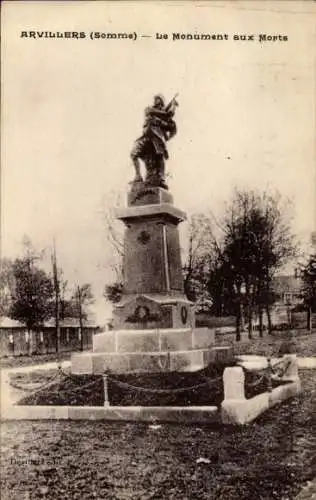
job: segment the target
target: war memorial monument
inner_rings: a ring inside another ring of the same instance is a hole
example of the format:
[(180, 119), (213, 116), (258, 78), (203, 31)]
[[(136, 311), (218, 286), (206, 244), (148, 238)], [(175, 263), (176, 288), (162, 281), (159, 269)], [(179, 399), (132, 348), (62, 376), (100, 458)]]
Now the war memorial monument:
[[(252, 421), (263, 412), (302, 392), (296, 354), (284, 354), (282, 359), (251, 355), (235, 356), (231, 345), (214, 346), (215, 328), (196, 328), (194, 304), (184, 295), (178, 226), (186, 217), (185, 213), (175, 207), (166, 182), (165, 165), (168, 155), (167, 143), (177, 132), (175, 117), (177, 103), (175, 97), (167, 106), (162, 96), (156, 95), (152, 106), (146, 108), (143, 133), (135, 142), (131, 156), (136, 171), (127, 196), (127, 207), (117, 211), (117, 218), (125, 225), (123, 270), (124, 274), (124, 291), (120, 301), (113, 309), (114, 329), (93, 335), (93, 351), (73, 354), (71, 358), (71, 377), (58, 368), (58, 390), (52, 390), (51, 383), (45, 384), (46, 390), (23, 400), (21, 404), (11, 406), (6, 410), (11, 419), (94, 419), (183, 422), (220, 422), (224, 424), (243, 425)], [(60, 404), (59, 393), (67, 386), (66, 404)], [(96, 396), (91, 407), (90, 395)], [(134, 385), (133, 378), (142, 380)], [(146, 172), (142, 176), (142, 165)], [(79, 386), (73, 387), (77, 380)]]
[[(194, 304), (185, 297), (183, 283), (178, 225), (186, 219), (186, 214), (174, 205), (173, 197), (169, 191), (166, 183), (165, 166), (168, 156), (167, 144), (177, 133), (175, 114), (178, 104), (175, 96), (167, 106), (162, 95), (155, 95), (153, 104), (145, 109), (145, 120), (142, 134), (135, 142), (131, 155), (135, 170), (135, 176), (127, 196), (127, 207), (117, 210), (116, 217), (125, 224), (123, 269), (124, 281), (124, 291), (121, 301), (114, 307), (113, 314), (114, 329), (94, 336), (92, 352), (72, 355), (72, 373), (77, 374), (88, 373), (101, 374), (106, 371), (117, 373), (176, 371), (196, 371), (205, 367), (215, 358), (216, 348), (212, 347), (214, 343), (214, 332), (206, 328), (196, 328)], [(140, 174), (142, 164), (145, 170), (145, 175)]]

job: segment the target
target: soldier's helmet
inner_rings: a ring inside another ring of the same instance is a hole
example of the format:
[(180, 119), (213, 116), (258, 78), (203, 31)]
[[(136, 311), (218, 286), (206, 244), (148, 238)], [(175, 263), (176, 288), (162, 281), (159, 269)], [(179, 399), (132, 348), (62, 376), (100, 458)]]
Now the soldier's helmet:
[(165, 106), (165, 99), (163, 95), (161, 94), (156, 94), (154, 97), (154, 103), (155, 105), (160, 103), (160, 105)]

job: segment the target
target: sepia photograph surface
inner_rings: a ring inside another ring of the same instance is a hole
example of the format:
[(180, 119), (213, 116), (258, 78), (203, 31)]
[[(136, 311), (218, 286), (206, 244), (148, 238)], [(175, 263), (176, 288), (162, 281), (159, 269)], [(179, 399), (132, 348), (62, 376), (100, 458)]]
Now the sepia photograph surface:
[(316, 498), (316, 142), (316, 2), (306, 1), (80, 1), (25, 1), (3, 1), (1, 21), (1, 228), (0, 309), (1, 437), (1, 496), (4, 500), (49, 499), (118, 499), (311, 500)]

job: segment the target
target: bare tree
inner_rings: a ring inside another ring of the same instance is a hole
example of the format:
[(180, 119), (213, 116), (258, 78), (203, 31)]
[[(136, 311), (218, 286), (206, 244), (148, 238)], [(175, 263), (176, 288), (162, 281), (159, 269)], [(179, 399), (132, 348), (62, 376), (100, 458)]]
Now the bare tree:
[(94, 300), (94, 297), (92, 292), (91, 285), (86, 283), (86, 284), (76, 286), (72, 299), (74, 304), (74, 308), (76, 312), (76, 315), (79, 321), (80, 343), (81, 351), (83, 351), (84, 344), (83, 335), (83, 328), (84, 322), (87, 318), (88, 314), (87, 307), (92, 304)]
[(235, 292), (238, 305), (236, 323), (237, 337), (240, 326), (239, 320), (241, 316), (240, 308), (245, 307), (248, 326), (248, 335), (251, 339), (253, 313), (257, 306), (259, 311), (259, 324), (262, 332), (262, 316), (264, 307), (268, 316), (269, 333), (272, 329), (270, 309), (273, 299), (272, 280), (277, 270), (281, 268), (288, 260), (295, 256), (295, 246), (290, 224), (287, 215), (288, 204), (283, 205), (279, 194), (272, 195), (267, 193), (261, 195), (253, 191), (240, 191), (236, 190), (230, 207), (224, 221), (226, 232), (224, 239), (224, 252), (225, 258), (230, 265), (231, 273), (232, 293)]
[(109, 200), (107, 199), (108, 208), (102, 212), (104, 226), (106, 239), (111, 250), (111, 254), (107, 261), (107, 265), (111, 270), (114, 275), (114, 279), (112, 283), (106, 282), (103, 295), (106, 299), (112, 302), (116, 302), (119, 301), (124, 289), (123, 261), (124, 255), (124, 227), (122, 223), (116, 219), (115, 213), (115, 209), (108, 207), (121, 206), (122, 204), (121, 193), (112, 193), (113, 202), (109, 203)]
[(191, 216), (188, 222), (188, 240), (187, 251), (183, 266), (184, 284), (184, 290), (188, 299), (195, 301), (205, 295), (206, 289), (206, 282), (207, 270), (212, 256), (216, 254), (215, 250), (216, 242), (214, 235), (213, 223), (209, 214), (198, 213)]
[(54, 239), (53, 246), (51, 253), (52, 273), (53, 280), (52, 278), (54, 293), (54, 307), (55, 329), (55, 345), (56, 353), (60, 353), (60, 323), (61, 301), (61, 271), (58, 267), (57, 262), (57, 258), (55, 241)]
[(15, 286), (15, 279), (13, 269), (13, 260), (8, 258), (3, 258), (0, 262), (0, 316), (7, 316), (9, 312), (12, 301), (12, 295), (14, 294)]

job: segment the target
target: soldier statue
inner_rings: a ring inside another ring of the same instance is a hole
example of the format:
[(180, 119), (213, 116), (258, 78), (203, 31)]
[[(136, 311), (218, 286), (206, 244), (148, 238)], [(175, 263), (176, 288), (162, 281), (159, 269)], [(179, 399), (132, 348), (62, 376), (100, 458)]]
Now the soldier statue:
[(177, 133), (177, 127), (174, 119), (175, 109), (178, 105), (175, 96), (168, 105), (165, 105), (165, 101), (163, 96), (159, 94), (154, 97), (153, 105), (145, 108), (145, 119), (142, 136), (137, 139), (131, 152), (131, 156), (136, 172), (135, 182), (144, 182), (140, 170), (140, 159), (144, 162), (146, 169), (146, 176), (144, 181), (146, 185), (155, 187), (156, 186), (168, 189), (165, 179), (165, 161), (169, 157), (166, 143)]

